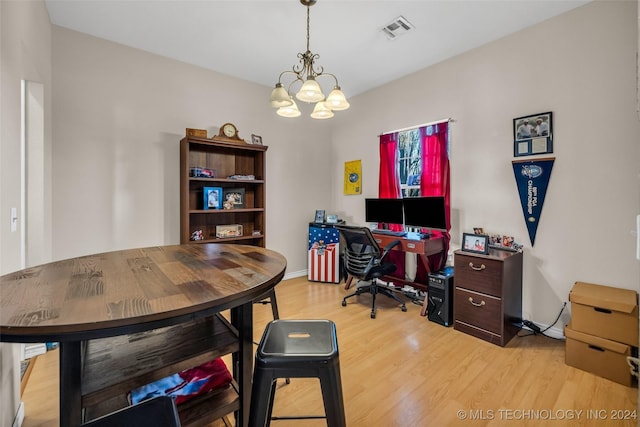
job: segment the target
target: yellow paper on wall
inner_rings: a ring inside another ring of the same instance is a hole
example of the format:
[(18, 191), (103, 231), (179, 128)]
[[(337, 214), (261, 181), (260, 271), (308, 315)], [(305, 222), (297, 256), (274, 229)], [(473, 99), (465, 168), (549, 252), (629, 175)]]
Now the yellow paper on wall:
[(356, 160), (352, 161), (345, 162), (344, 177), (344, 195), (350, 195), (361, 194), (361, 177), (362, 173), (361, 164), (361, 160)]

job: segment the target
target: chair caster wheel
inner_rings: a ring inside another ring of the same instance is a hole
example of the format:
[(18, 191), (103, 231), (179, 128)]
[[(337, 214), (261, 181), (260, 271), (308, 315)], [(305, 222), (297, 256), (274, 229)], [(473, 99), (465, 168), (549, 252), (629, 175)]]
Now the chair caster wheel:
[(402, 313), (403, 312), (407, 312), (407, 310), (406, 306), (403, 305), (401, 308)]
[(342, 302), (343, 303), (341, 303), (343, 307), (346, 307), (347, 303), (344, 299)]
[(376, 316), (376, 313), (375, 312), (371, 312), (370, 316), (373, 320)]

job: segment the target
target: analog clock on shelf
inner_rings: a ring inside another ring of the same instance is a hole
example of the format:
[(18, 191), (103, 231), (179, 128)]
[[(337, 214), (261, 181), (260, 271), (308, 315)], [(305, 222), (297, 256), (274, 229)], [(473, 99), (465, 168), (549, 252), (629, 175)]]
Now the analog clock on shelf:
[(212, 139), (217, 140), (239, 142), (246, 142), (240, 138), (238, 134), (238, 130), (234, 124), (230, 123), (226, 123), (221, 126), (218, 135), (213, 137)]

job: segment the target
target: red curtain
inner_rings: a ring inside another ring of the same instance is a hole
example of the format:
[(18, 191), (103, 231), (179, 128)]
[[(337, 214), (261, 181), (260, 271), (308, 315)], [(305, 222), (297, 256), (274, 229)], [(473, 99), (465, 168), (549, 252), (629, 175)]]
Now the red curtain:
[[(447, 230), (450, 230), (450, 165), (448, 155), (448, 122), (443, 122), (429, 126), (420, 128), (421, 138), (422, 171), (420, 188), (421, 196), (444, 196), (445, 200)], [(434, 235), (443, 237), (445, 248), (444, 256), (436, 255), (429, 257), (430, 266), (436, 271), (445, 266), (450, 240), (450, 232), (431, 231)], [(426, 280), (426, 272), (420, 263), (418, 262), (417, 279)]]
[[(398, 170), (397, 147), (397, 132), (380, 136), (380, 162), (379, 185), (379, 198), (401, 198), (401, 193), (400, 182)], [(398, 251), (390, 251), (387, 255), (386, 260), (395, 264), (397, 267), (394, 275), (401, 277), (405, 277), (405, 271), (404, 267), (405, 261), (405, 257), (404, 252)], [(402, 224), (390, 224), (389, 229), (396, 231), (400, 231), (404, 228)]]
[[(379, 185), (379, 198), (389, 198), (396, 199), (401, 197), (400, 181), (398, 171), (397, 146), (397, 133), (393, 133), (380, 136), (380, 162)], [(404, 228), (402, 224), (389, 224), (389, 229), (396, 231), (400, 231)]]

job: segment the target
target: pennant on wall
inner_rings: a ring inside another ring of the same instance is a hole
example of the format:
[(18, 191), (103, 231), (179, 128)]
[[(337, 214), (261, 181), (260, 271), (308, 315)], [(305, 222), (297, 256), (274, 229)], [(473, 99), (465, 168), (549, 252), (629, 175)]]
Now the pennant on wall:
[(361, 177), (362, 173), (361, 168), (361, 162), (362, 161), (358, 160), (351, 161), (345, 162), (344, 177), (344, 195), (350, 195), (361, 194)]
[(553, 165), (555, 158), (544, 158), (540, 159), (521, 161), (513, 161), (513, 169), (523, 211), (525, 222), (528, 229), (531, 245), (533, 246), (548, 185)]

